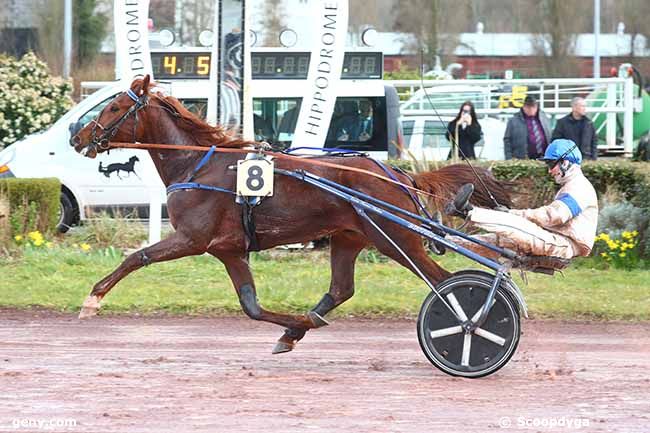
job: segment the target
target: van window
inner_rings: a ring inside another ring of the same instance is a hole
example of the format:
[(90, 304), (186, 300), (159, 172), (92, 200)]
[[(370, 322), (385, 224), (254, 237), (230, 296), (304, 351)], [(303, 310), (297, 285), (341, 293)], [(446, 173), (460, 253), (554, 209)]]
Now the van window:
[(489, 101), (486, 93), (467, 91), (446, 93), (438, 92), (433, 92), (429, 90), (427, 93), (420, 93), (404, 103), (401, 109), (430, 110), (444, 110), (459, 110), (460, 106), (466, 101), (472, 101), (477, 109), (488, 108)]
[[(385, 97), (339, 97), (336, 101), (325, 144), (329, 148), (341, 148), (365, 151), (387, 151), (386, 110)], [(255, 98), (253, 104), (255, 140), (264, 140), (278, 147), (288, 147), (293, 139), (301, 105), (301, 98)]]
[(423, 148), (428, 147), (435, 148), (439, 148), (450, 147), (450, 144), (445, 135), (446, 135), (447, 129), (446, 124), (436, 121), (425, 121), (424, 124)]
[(404, 140), (404, 145), (408, 148), (410, 144), (411, 139), (413, 135), (415, 122), (414, 120), (410, 120), (408, 121), (404, 121), (403, 120), (402, 125)]
[(115, 99), (117, 95), (113, 95), (100, 103), (91, 109), (82, 116), (79, 120), (84, 126), (89, 122), (97, 117), (102, 110), (111, 102)]

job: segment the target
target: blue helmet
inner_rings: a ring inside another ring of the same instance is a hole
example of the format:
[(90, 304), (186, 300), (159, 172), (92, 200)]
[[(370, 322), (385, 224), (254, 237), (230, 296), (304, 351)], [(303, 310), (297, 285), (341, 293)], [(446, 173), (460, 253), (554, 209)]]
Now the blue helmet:
[(582, 155), (578, 147), (574, 141), (567, 139), (554, 139), (549, 145), (546, 150), (544, 156), (539, 160), (548, 161), (554, 161), (558, 162), (561, 160), (566, 160), (579, 165), (582, 161)]

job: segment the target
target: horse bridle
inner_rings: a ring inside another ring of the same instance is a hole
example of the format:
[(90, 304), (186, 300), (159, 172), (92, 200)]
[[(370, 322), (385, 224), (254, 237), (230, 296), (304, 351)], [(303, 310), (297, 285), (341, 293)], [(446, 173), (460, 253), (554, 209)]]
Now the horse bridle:
[[(131, 115), (135, 115), (135, 120), (133, 128), (133, 141), (136, 142), (135, 138), (138, 121), (138, 112), (148, 105), (148, 97), (147, 93), (143, 93), (139, 98), (130, 88), (125, 92), (135, 103), (121, 116), (105, 127), (99, 122), (104, 112), (111, 104), (104, 107), (97, 117), (90, 122), (94, 123), (91, 133), (91, 140), (86, 149), (91, 150), (106, 150), (110, 148), (110, 140), (115, 136), (122, 125)], [(104, 132), (100, 135), (97, 135), (98, 128)]]

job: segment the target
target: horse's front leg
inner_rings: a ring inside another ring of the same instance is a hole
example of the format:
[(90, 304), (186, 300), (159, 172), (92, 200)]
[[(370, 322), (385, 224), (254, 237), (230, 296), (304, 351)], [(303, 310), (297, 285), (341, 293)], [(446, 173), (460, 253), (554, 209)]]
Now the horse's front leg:
[(294, 315), (280, 314), (263, 309), (258, 302), (254, 283), (247, 258), (244, 256), (238, 256), (226, 255), (216, 252), (213, 254), (223, 262), (237, 292), (242, 309), (251, 319), (274, 323), (286, 327), (306, 330), (327, 325), (327, 322), (322, 319), (317, 313), (311, 312), (304, 315)]
[[(330, 241), (331, 271), (331, 281), (329, 291), (311, 311), (322, 317), (353, 296), (354, 292), (354, 272), (356, 259), (361, 250), (368, 244), (364, 236), (350, 232), (333, 234)], [(273, 355), (293, 350), (295, 344), (303, 338), (308, 329), (288, 328), (279, 340), (273, 350)]]
[(200, 254), (205, 252), (205, 247), (196, 244), (177, 232), (175, 232), (167, 238), (155, 244), (137, 251), (125, 259), (117, 269), (97, 283), (83, 304), (79, 317), (81, 319), (96, 315), (100, 307), (100, 302), (105, 295), (121, 280), (132, 272), (142, 267), (152, 263), (166, 261), (187, 256)]

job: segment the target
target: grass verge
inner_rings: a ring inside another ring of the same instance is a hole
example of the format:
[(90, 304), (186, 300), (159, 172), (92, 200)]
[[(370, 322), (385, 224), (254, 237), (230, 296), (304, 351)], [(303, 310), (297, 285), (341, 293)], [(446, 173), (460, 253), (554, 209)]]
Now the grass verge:
[[(529, 285), (524, 285), (518, 275), (514, 277), (525, 293), (532, 316), (568, 319), (593, 318), (608, 320), (650, 320), (650, 270), (623, 271), (595, 269), (590, 260), (581, 260), (560, 276), (553, 277), (528, 273)], [(124, 312), (186, 314), (211, 314), (241, 312), (239, 303), (223, 265), (211, 256), (199, 256), (154, 265), (133, 273), (114, 288), (103, 303), (103, 312)], [(0, 306), (23, 308), (37, 306), (63, 311), (76, 311), (94, 284), (120, 264), (122, 258), (70, 249), (57, 248), (50, 250), (26, 250), (17, 258), (0, 257)], [(303, 312), (315, 305), (328, 288), (330, 272), (328, 256), (325, 252), (254, 253), (251, 259), (260, 301), (264, 307), (274, 311)], [(421, 281), (401, 266), (371, 254), (365, 254), (357, 264), (355, 296), (336, 310), (335, 315), (358, 316), (415, 316), (428, 290)], [(451, 271), (478, 266), (459, 256), (450, 254), (439, 259), (441, 265)]]

